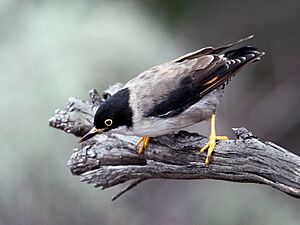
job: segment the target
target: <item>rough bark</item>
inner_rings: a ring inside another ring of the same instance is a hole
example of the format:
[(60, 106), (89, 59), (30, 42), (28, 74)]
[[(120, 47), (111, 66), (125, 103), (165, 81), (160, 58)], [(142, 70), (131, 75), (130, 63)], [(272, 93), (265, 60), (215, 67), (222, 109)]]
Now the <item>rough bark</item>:
[[(205, 154), (199, 154), (199, 149), (207, 143), (207, 138), (198, 134), (181, 131), (177, 134), (171, 134), (151, 139), (151, 143), (143, 155), (138, 158), (135, 143), (139, 138), (112, 134), (102, 134), (85, 142), (75, 149), (68, 163), (72, 174), (80, 176), (80, 180), (92, 184), (96, 187), (108, 188), (130, 180), (135, 180), (112, 198), (115, 199), (144, 180), (157, 178), (164, 179), (216, 179), (236, 182), (257, 183), (271, 186), (296, 198), (300, 198), (300, 157), (273, 143), (261, 141), (245, 128), (234, 128), (233, 130), (237, 137), (235, 140), (221, 141), (217, 144), (210, 166), (204, 165)], [(54, 115), (49, 121), (49, 125), (80, 137), (84, 135), (92, 126), (93, 116), (98, 106), (103, 100), (94, 88), (90, 92), (91, 102), (85, 101), (72, 97), (68, 99), (66, 110), (56, 110)], [(104, 92), (104, 99), (116, 92), (122, 85), (116, 84)]]

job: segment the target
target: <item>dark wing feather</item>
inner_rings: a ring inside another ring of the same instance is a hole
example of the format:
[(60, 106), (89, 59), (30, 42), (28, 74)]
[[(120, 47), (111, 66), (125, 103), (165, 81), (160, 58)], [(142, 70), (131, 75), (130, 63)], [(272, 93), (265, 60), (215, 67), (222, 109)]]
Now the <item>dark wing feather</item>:
[(186, 55), (175, 60), (158, 66), (153, 67), (145, 71), (124, 85), (129, 88), (131, 92), (131, 107), (135, 110), (135, 114), (141, 114), (145, 117), (171, 117), (177, 115), (200, 100), (204, 96), (224, 83), (233, 76), (236, 72), (247, 64), (259, 59), (264, 53), (258, 52), (255, 48), (246, 46), (226, 52), (221, 56), (219, 53), (237, 44), (250, 38), (248, 37), (237, 42), (217, 48), (208, 47)]
[[(204, 68), (191, 70), (188, 75), (183, 72), (177, 77), (178, 80), (176, 88), (172, 89), (158, 104), (156, 104), (145, 113), (144, 116), (149, 117), (153, 116), (163, 118), (176, 116), (183, 111), (200, 100), (202, 97), (223, 84), (233, 76), (239, 70), (247, 64), (259, 59), (259, 57), (264, 54), (256, 50), (258, 49), (249, 46), (245, 46), (238, 49), (232, 50), (224, 53), (224, 57), (216, 55), (200, 56), (198, 59), (199, 63), (205, 57), (209, 56), (215, 58)], [(189, 61), (190, 59), (185, 60)]]
[(210, 47), (206, 47), (196, 51), (189, 53), (174, 60), (174, 62), (182, 62), (186, 60), (190, 60), (196, 58), (198, 58), (204, 55), (214, 54), (218, 54), (229, 48), (230, 48), (240, 43), (248, 40), (254, 37), (253, 35), (243, 38), (237, 41), (224, 46), (221, 46), (216, 48)]
[[(184, 74), (184, 69), (177, 78), (176, 87), (168, 92), (168, 94), (163, 97), (160, 102), (156, 104), (148, 111), (143, 116), (149, 117), (151, 116), (164, 118), (173, 116), (177, 115), (181, 112), (201, 99), (203, 91), (208, 90), (211, 84), (210, 80), (214, 78), (214, 72), (218, 69), (222, 68), (226, 61), (217, 56), (213, 56), (212, 62), (203, 69), (197, 69), (193, 70), (188, 74)], [(208, 56), (202, 56), (197, 60), (202, 61), (200, 59)]]

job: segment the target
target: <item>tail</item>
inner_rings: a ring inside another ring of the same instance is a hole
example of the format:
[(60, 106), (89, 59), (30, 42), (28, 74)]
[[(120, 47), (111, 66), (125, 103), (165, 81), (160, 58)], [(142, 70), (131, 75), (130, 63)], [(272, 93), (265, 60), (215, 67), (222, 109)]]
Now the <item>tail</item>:
[(225, 53), (220, 56), (226, 59), (226, 62), (224, 66), (220, 68), (218, 72), (234, 73), (234, 74), (244, 67), (246, 65), (260, 60), (261, 58), (265, 53), (263, 52), (259, 52), (257, 48), (256, 47), (248, 46), (244, 46), (242, 47), (224, 52)]
[[(237, 48), (232, 50), (226, 51), (222, 54), (219, 54), (219, 56), (225, 59), (225, 63), (212, 72), (209, 79), (213, 79), (213, 82), (208, 82), (204, 84), (208, 84), (207, 85), (201, 93), (202, 96), (206, 94), (223, 84), (225, 84), (240, 70), (245, 66), (254, 62), (259, 61), (261, 57), (265, 54), (264, 52), (260, 52), (257, 48), (250, 46), (242, 46), (244, 47)], [(219, 52), (220, 48), (217, 49), (217, 51), (212, 54), (220, 53)], [(228, 47), (222, 47), (223, 49), (222, 50)]]
[(182, 62), (186, 60), (190, 60), (195, 58), (199, 58), (201, 56), (211, 54), (218, 54), (226, 50), (227, 49), (239, 44), (248, 40), (254, 37), (254, 35), (250, 35), (250, 36), (241, 39), (235, 42), (231, 43), (227, 45), (221, 46), (216, 48), (210, 47), (206, 47), (193, 52), (189, 53), (174, 60), (174, 62)]

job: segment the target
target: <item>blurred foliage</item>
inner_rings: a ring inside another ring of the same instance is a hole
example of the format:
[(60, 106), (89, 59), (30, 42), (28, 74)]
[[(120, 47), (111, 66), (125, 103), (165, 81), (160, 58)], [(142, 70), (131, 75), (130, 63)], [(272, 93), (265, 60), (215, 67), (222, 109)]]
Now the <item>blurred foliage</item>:
[[(230, 135), (230, 127), (245, 126), (262, 138), (279, 144), (300, 155), (299, 137), (300, 123), (298, 59), (299, 32), (299, 2), (291, 0), (283, 2), (275, 1), (186, 1), (179, 0), (115, 1), (44, 0), (40, 1), (0, 0), (0, 114), (1, 120), (0, 141), (1, 145), (0, 174), (2, 181), (0, 187), (0, 225), (16, 224), (112, 224), (173, 224), (298, 224), (300, 220), (299, 212), (300, 208), (299, 201), (267, 187), (247, 184), (234, 184), (217, 181), (154, 181), (144, 183), (113, 204), (109, 200), (114, 190), (103, 192), (80, 182), (78, 178), (71, 175), (66, 165), (72, 149), (77, 146), (76, 139), (48, 127), (47, 121), (53, 114), (55, 108), (63, 108), (69, 95), (88, 99), (87, 91), (95, 86), (99, 91), (118, 81), (125, 82), (148, 67), (166, 61), (203, 46), (225, 44), (251, 34), (257, 36), (250, 42), (268, 53), (260, 62), (239, 73), (228, 89), (218, 112), (218, 131)], [(207, 123), (191, 128), (200, 132), (207, 132)]]

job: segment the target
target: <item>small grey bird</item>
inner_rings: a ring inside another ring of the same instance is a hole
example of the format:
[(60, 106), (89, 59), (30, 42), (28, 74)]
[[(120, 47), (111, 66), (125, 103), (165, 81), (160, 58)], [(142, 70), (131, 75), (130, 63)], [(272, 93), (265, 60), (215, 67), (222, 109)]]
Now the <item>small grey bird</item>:
[(217, 136), (215, 128), (215, 113), (219, 103), (219, 99), (223, 96), (224, 90), (230, 79), (242, 68), (246, 65), (259, 60), (264, 54), (264, 52), (259, 52), (256, 47), (244, 46), (230, 50), (228, 49), (253, 37), (251, 36), (227, 45), (216, 48), (210, 47), (203, 48), (199, 50), (185, 55), (172, 61), (153, 67), (143, 72), (124, 85), (124, 87), (106, 101), (98, 108), (94, 118), (94, 126), (86, 135), (81, 138), (80, 143), (100, 133), (109, 131), (131, 136), (140, 136), (137, 147), (141, 144), (139, 151), (139, 155), (147, 148), (150, 137), (155, 137), (174, 132), (197, 123), (211, 118), (211, 131), (208, 143), (202, 148), (200, 152), (208, 151), (205, 164), (208, 165), (217, 140), (228, 140), (227, 136)]

